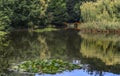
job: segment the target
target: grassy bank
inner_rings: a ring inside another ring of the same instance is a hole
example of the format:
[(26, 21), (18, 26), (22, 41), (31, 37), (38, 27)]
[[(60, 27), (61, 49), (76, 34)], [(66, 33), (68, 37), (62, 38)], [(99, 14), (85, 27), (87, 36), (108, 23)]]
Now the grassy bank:
[(120, 32), (120, 24), (119, 26), (120, 22), (120, 12), (119, 14), (120, 7), (119, 9), (120, 5), (120, 1), (118, 0), (111, 0), (113, 1), (109, 0), (98, 0), (95, 2), (88, 2), (82, 3), (81, 7), (80, 5), (81, 12), (81, 16), (83, 20), (84, 24), (83, 22), (79, 27), (79, 28), (84, 29), (94, 29), (99, 32), (99, 31), (103, 31), (110, 32), (111, 30), (115, 30)]
[(81, 29), (89, 28), (90, 29), (95, 29), (106, 30), (111, 29), (116, 30), (120, 29), (120, 22), (116, 22), (104, 21), (100, 21), (96, 22), (98, 21), (92, 21), (94, 22), (90, 22), (82, 23), (80, 26)]
[(82, 29), (81, 30), (81, 31), (86, 32), (99, 33), (120, 33), (120, 22), (116, 22), (104, 21), (100, 21), (96, 22), (98, 21), (94, 21), (92, 22), (88, 22), (80, 24), (78, 28)]
[(87, 39), (91, 40), (89, 39), (94, 40), (96, 40), (109, 41), (115, 42), (120, 41), (120, 36), (117, 34), (90, 34), (82, 33), (80, 32), (79, 34), (82, 38)]

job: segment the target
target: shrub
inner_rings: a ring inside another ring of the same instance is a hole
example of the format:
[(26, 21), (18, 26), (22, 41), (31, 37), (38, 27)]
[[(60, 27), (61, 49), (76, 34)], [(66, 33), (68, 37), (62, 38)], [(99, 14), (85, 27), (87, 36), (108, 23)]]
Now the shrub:
[(80, 6), (81, 12), (82, 17), (84, 21), (84, 22), (93, 21), (100, 21), (104, 20), (113, 21), (119, 21), (120, 19), (120, 12), (119, 14), (120, 7), (119, 9), (120, 5), (120, 1), (118, 0), (111, 0), (113, 1), (109, 0), (97, 0), (97, 2), (88, 2), (82, 3), (81, 8)]
[(0, 31), (2, 31), (6, 29), (6, 28), (10, 26), (7, 25), (9, 25), (11, 21), (7, 15), (3, 14), (3, 12), (0, 12)]

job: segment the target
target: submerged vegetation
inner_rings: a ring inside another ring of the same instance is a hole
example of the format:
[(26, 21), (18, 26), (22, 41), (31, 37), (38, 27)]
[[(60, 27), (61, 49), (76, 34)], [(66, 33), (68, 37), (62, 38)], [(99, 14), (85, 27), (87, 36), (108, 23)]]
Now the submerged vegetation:
[(37, 73), (45, 73), (54, 74), (60, 72), (64, 72), (62, 71), (70, 70), (68, 71), (75, 69), (79, 69), (82, 67), (80, 65), (74, 64), (67, 62), (61, 61), (63, 60), (55, 59), (49, 60), (43, 59), (45, 60), (36, 60), (26, 61), (20, 64), (13, 66), (12, 65), (10, 69), (16, 71), (22, 72)]

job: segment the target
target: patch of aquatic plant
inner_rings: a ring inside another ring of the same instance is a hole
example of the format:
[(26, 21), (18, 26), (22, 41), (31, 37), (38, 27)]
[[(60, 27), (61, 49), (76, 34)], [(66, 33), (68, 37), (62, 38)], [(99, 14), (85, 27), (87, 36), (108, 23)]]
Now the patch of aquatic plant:
[(74, 69), (79, 69), (82, 67), (80, 65), (74, 64), (64, 61), (58, 59), (55, 59), (51, 60), (36, 60), (26, 61), (18, 65), (12, 66), (11, 65), (11, 69), (19, 72), (23, 72), (36, 73), (46, 73), (53, 74), (65, 71), (67, 70), (70, 71)]

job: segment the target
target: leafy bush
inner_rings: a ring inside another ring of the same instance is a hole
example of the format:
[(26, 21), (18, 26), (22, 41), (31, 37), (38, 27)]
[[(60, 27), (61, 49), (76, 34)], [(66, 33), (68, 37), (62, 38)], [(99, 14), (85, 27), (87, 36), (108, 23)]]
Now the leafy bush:
[(120, 10), (119, 12), (120, 8), (119, 9), (120, 5), (120, 1), (118, 0), (111, 0), (113, 1), (109, 0), (98, 0), (95, 2), (86, 2), (82, 3), (81, 8), (80, 6), (81, 12), (81, 16), (84, 22), (83, 26), (80, 27), (83, 28), (89, 28), (93, 29), (91, 28), (95, 29), (93, 28), (98, 29), (119, 29), (120, 27), (119, 22), (120, 24), (120, 12), (119, 14)]
[(6, 28), (10, 26), (7, 25), (9, 25), (11, 21), (8, 16), (4, 14), (4, 13), (0, 11), (0, 31), (2, 31), (6, 29)]
[(120, 12), (119, 14), (120, 7), (119, 9), (120, 5), (120, 1), (118, 0), (111, 0), (113, 1), (109, 0), (97, 0), (97, 2), (86, 2), (82, 4), (80, 8), (81, 10), (81, 14), (84, 21), (84, 22), (93, 21), (100, 21), (104, 20), (113, 21), (119, 21), (120, 19)]
[(6, 16), (5, 17), (7, 16), (11, 21), (11, 26), (16, 27), (34, 27), (35, 25), (38, 26), (42, 23), (44, 22), (45, 24), (45, 14), (44, 14), (46, 10), (47, 6), (46, 5), (47, 0), (6, 0), (2, 1), (2, 0), (0, 2), (1, 5), (0, 10), (3, 11), (3, 12)]

